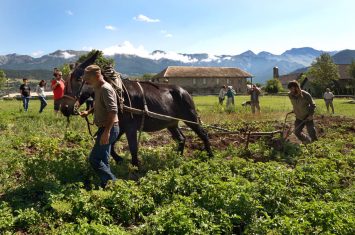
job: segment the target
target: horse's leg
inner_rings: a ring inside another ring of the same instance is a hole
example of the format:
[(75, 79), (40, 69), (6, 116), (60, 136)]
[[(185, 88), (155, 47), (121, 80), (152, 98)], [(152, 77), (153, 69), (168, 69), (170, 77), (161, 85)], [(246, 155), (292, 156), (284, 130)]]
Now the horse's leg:
[(116, 152), (114, 147), (116, 143), (117, 142), (118, 142), (121, 137), (124, 133), (124, 131), (120, 131), (120, 132), (116, 140), (112, 143), (111, 147), (111, 151), (110, 153), (114, 160), (115, 160), (116, 164), (117, 164), (123, 161), (123, 158), (119, 156)]
[(196, 133), (203, 142), (205, 147), (205, 149), (210, 157), (213, 157), (213, 153), (212, 153), (208, 136), (207, 132), (203, 129), (200, 125), (191, 123), (184, 123), (188, 126)]
[(138, 151), (137, 134), (137, 129), (132, 126), (129, 130), (126, 131), (126, 135), (130, 151), (132, 159), (132, 164), (136, 166), (139, 166)]
[(181, 155), (183, 155), (183, 153), (185, 145), (185, 141), (186, 139), (182, 132), (179, 128), (178, 126), (174, 127), (169, 127), (168, 129), (171, 134), (172, 134), (172, 138), (178, 142), (178, 147), (177, 151), (180, 152)]

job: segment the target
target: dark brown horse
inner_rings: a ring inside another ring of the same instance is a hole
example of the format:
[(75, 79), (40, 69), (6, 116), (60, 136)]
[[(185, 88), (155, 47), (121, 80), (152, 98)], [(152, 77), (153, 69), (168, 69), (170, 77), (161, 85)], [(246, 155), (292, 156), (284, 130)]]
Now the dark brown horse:
[[(127, 89), (123, 89), (124, 105), (140, 110), (144, 110), (144, 98), (145, 98), (148, 110), (152, 112), (189, 121), (184, 123), (188, 126), (196, 133), (203, 142), (206, 150), (211, 157), (213, 156), (210, 145), (207, 132), (200, 126), (194, 103), (189, 93), (179, 86), (164, 84), (157, 84), (149, 82), (139, 82), (123, 79), (123, 86)], [(138, 149), (137, 142), (137, 131), (139, 131), (142, 123), (142, 115), (138, 114), (133, 114), (125, 111), (118, 113), (119, 121), (120, 133), (117, 139), (117, 142), (123, 134), (126, 134), (130, 151), (132, 158), (132, 164), (139, 165), (137, 154)], [(155, 132), (167, 128), (171, 134), (173, 139), (178, 142), (178, 150), (182, 155), (185, 143), (185, 138), (181, 130), (178, 125), (179, 120), (163, 120), (145, 116), (144, 119), (143, 132)], [(79, 95), (80, 90), (78, 90), (82, 82), (81, 77), (85, 69), (88, 65), (93, 64), (97, 56), (97, 53), (81, 64), (73, 71), (71, 78), (72, 95)], [(63, 111), (65, 115), (74, 114), (74, 104), (72, 99), (68, 98), (63, 100), (62, 107), (64, 107)], [(116, 161), (122, 160), (117, 154), (112, 146), (111, 154)], [(85, 97), (90, 96), (87, 92), (81, 94), (80, 103), (83, 103)], [(140, 87), (139, 84), (143, 88), (144, 96)]]

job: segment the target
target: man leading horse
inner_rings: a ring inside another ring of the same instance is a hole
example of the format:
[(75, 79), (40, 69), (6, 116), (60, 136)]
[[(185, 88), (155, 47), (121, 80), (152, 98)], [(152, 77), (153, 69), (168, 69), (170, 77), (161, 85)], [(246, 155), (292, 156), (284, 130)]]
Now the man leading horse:
[(91, 65), (86, 68), (82, 79), (89, 85), (91, 85), (94, 89), (95, 94), (94, 107), (86, 111), (80, 112), (80, 117), (87, 117), (90, 113), (94, 113), (94, 122), (99, 129), (98, 130), (94, 146), (89, 156), (89, 161), (91, 165), (100, 178), (102, 187), (106, 186), (108, 180), (115, 180), (116, 178), (110, 170), (109, 161), (109, 157), (111, 150), (111, 146), (115, 141), (119, 135), (118, 116), (118, 110), (117, 99), (115, 91), (111, 85), (105, 81), (101, 73), (100, 67), (96, 65)]

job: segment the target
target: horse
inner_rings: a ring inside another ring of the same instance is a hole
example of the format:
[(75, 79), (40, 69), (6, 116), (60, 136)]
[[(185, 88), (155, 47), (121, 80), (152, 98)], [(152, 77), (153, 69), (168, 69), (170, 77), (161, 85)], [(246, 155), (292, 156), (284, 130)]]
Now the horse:
[[(132, 164), (139, 167), (137, 132), (141, 130), (145, 132), (154, 132), (166, 129), (171, 133), (172, 137), (178, 144), (177, 150), (182, 156), (186, 139), (178, 124), (180, 119), (190, 128), (191, 128), (204, 143), (204, 148), (210, 157), (213, 157), (207, 132), (201, 127), (193, 99), (186, 90), (179, 86), (168, 84), (161, 84), (149, 82), (141, 82), (122, 79), (122, 84), (124, 88), (122, 92), (124, 107), (132, 108), (138, 110), (145, 110), (145, 106), (150, 112), (174, 118), (169, 118), (159, 119), (143, 113), (138, 114), (125, 111), (118, 113), (120, 133), (117, 139), (112, 146), (111, 151), (111, 155), (117, 163), (123, 159), (114, 151), (114, 145), (124, 133), (127, 139), (132, 159)], [(98, 55), (98, 51), (75, 68), (71, 75), (70, 79), (72, 91), (72, 94), (65, 94), (65, 98), (62, 102), (62, 112), (67, 117), (76, 113), (74, 105), (76, 99), (81, 105), (90, 94), (87, 92), (80, 94), (83, 82), (81, 78), (86, 67), (94, 63)]]

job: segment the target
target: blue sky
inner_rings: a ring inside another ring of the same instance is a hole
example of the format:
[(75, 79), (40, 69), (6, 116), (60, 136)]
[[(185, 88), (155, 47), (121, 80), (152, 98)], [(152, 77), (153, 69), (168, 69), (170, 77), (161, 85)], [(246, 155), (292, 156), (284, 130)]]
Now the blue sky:
[(58, 49), (88, 50), (92, 48), (104, 50), (105, 54), (122, 53), (147, 54), (154, 50), (162, 50), (172, 53), (202, 53), (235, 55), (250, 49), (255, 52), (268, 51), (275, 54), (279, 54), (290, 48), (308, 46), (321, 50), (330, 50), (355, 49), (355, 32), (354, 28), (355, 18), (355, 0), (217, 0), (181, 0), (177, 1), (159, 0), (131, 0), (127, 1), (111, 0), (0, 0), (0, 55), (12, 53), (25, 54), (37, 56), (50, 53)]

